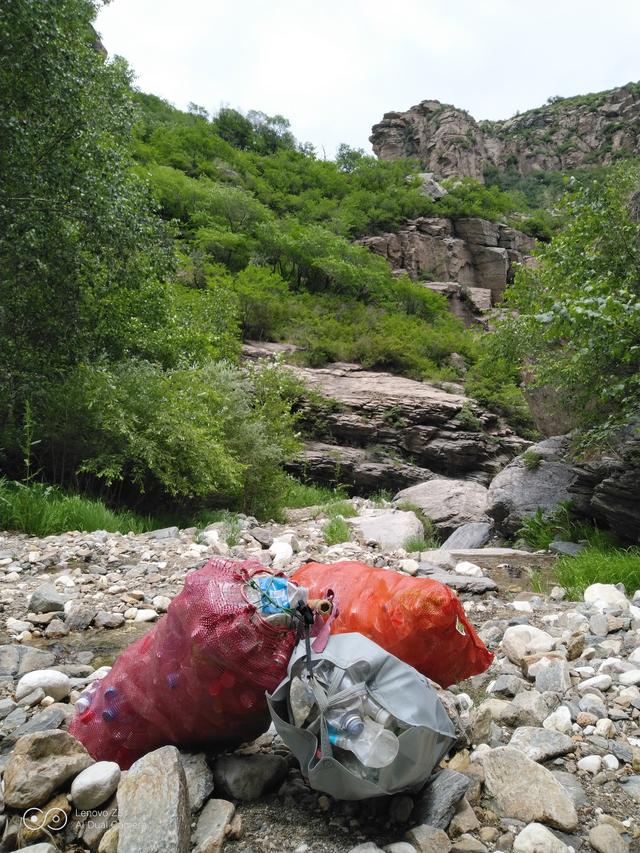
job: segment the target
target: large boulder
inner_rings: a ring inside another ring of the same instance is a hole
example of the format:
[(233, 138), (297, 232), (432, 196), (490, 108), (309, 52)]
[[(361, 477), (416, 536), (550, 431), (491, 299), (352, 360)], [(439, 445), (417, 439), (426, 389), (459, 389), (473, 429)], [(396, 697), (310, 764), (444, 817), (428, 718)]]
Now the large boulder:
[(486, 511), (487, 489), (477, 482), (448, 479), (434, 479), (402, 490), (395, 495), (394, 503), (398, 504), (407, 503), (415, 505), (434, 522), (439, 532), (448, 535), (467, 522), (480, 522), (487, 521)]
[(574, 467), (575, 479), (568, 490), (577, 510), (586, 516), (590, 516), (609, 527), (623, 540), (632, 543), (640, 543), (640, 433), (636, 425), (625, 430), (615, 452), (580, 463)]
[(347, 523), (355, 532), (357, 537), (365, 542), (373, 542), (382, 548), (392, 550), (404, 547), (409, 539), (423, 536), (424, 532), (422, 523), (417, 517), (414, 512), (391, 509), (373, 509), (357, 517), (347, 519)]
[(514, 460), (496, 476), (489, 486), (486, 511), (494, 520), (498, 529), (508, 535), (516, 534), (524, 519), (534, 515), (539, 508), (550, 514), (560, 503), (571, 500), (570, 488), (576, 479), (576, 474), (568, 460), (570, 445), (567, 437), (552, 437), (533, 446)]

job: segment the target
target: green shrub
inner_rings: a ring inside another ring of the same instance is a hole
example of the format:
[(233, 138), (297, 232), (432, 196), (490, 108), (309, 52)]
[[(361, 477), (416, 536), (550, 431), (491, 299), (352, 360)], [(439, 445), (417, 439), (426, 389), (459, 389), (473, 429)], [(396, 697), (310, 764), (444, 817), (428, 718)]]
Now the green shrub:
[(82, 475), (115, 491), (135, 490), (156, 503), (169, 500), (229, 506), (263, 516), (278, 511), (287, 486), (281, 465), (298, 448), (290, 410), (296, 383), (274, 367), (244, 370), (222, 362), (165, 371), (150, 363), (137, 361), (116, 365), (93, 365), (78, 371), (52, 394), (45, 409), (48, 418), (38, 423), (39, 457), (46, 464), (48, 457), (65, 460), (69, 470), (54, 469), (51, 473), (61, 481), (72, 475)]
[(285, 475), (285, 484), (281, 498), (282, 508), (302, 508), (329, 504), (345, 500), (347, 496), (343, 489), (339, 487), (325, 487), (313, 484), (300, 482), (289, 475)]
[(480, 430), (482, 425), (480, 420), (474, 412), (469, 404), (465, 403), (455, 417), (455, 421), (466, 429), (476, 431)]
[(408, 538), (405, 542), (403, 547), (407, 552), (412, 553), (430, 550), (432, 546), (423, 536), (417, 535)]
[(323, 533), (324, 539), (327, 545), (333, 545), (348, 541), (350, 537), (349, 529), (343, 517), (335, 517), (328, 521), (323, 528)]
[(517, 531), (517, 536), (523, 539), (529, 546), (538, 550), (547, 549), (554, 540), (577, 542), (587, 541), (592, 547), (603, 549), (612, 546), (614, 541), (610, 534), (599, 529), (586, 521), (577, 519), (571, 512), (571, 502), (565, 502), (560, 504), (551, 512), (538, 508), (533, 515), (523, 520), (521, 528)]
[(344, 519), (352, 517), (356, 517), (358, 513), (352, 503), (344, 500), (341, 500), (336, 502), (327, 504), (323, 509), (323, 512), (330, 518), (336, 518), (340, 517)]
[(111, 510), (102, 502), (79, 495), (70, 495), (54, 487), (35, 482), (26, 484), (0, 479), (0, 529), (21, 532), (40, 537), (50, 536), (72, 530), (87, 532), (98, 530), (126, 533), (131, 532), (140, 533), (160, 527), (158, 522), (148, 517), (144, 518), (131, 512)]
[(558, 560), (555, 567), (555, 575), (559, 584), (566, 589), (571, 600), (580, 600), (586, 587), (594, 583), (614, 584), (622, 582), (628, 595), (632, 595), (640, 586), (640, 548), (631, 548), (627, 550), (612, 549), (606, 550), (590, 547), (576, 557), (563, 557)]
[(542, 459), (542, 455), (533, 450), (529, 449), (520, 456), (525, 468), (530, 471), (537, 470), (540, 466)]

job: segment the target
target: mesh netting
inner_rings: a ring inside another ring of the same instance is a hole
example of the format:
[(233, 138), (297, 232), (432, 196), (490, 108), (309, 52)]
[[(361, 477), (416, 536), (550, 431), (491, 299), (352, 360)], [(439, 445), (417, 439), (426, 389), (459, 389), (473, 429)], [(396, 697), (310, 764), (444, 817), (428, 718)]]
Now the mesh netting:
[(251, 575), (270, 571), (255, 561), (212, 560), (187, 576), (182, 592), (172, 602), (166, 615), (144, 636), (127, 648), (119, 657), (108, 675), (99, 681), (87, 709), (77, 710), (69, 729), (95, 759), (115, 761), (124, 769), (146, 752), (164, 744), (189, 745), (230, 745), (252, 738), (267, 730), (270, 722), (264, 692), (273, 690), (285, 675), (295, 641), (295, 630), (269, 626), (244, 596), (245, 584)]
[(457, 596), (449, 587), (433, 579), (412, 577), (396, 572), (373, 568), (357, 562), (344, 561), (329, 565), (311, 562), (292, 574), (292, 580), (307, 589), (310, 598), (322, 596), (329, 588), (334, 591), (339, 613), (330, 630), (334, 634), (359, 632), (444, 687), (487, 669), (494, 658), (472, 627)]

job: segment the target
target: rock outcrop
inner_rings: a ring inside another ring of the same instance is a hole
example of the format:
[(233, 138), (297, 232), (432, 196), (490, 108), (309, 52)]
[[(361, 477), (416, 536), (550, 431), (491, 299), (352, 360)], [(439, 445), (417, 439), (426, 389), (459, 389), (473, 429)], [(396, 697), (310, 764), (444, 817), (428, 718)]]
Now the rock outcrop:
[(483, 182), (487, 170), (494, 169), (528, 175), (543, 171), (567, 171), (592, 164), (609, 165), (618, 158), (640, 154), (640, 83), (630, 83), (622, 87), (596, 94), (560, 99), (504, 121), (477, 121), (465, 111), (436, 100), (426, 100), (404, 112), (388, 112), (372, 129), (371, 140), (375, 154), (382, 159), (391, 160), (406, 157), (417, 157), (424, 168), (439, 178), (451, 176), (469, 176)]
[(575, 479), (569, 490), (574, 505), (579, 512), (602, 523), (625, 541), (640, 544), (640, 434), (637, 427), (631, 426), (624, 434), (616, 452), (594, 458), (580, 463), (574, 467)]
[(514, 277), (515, 264), (528, 264), (536, 240), (522, 232), (505, 225), (474, 217), (454, 220), (440, 217), (420, 217), (409, 221), (400, 231), (363, 238), (358, 242), (385, 258), (394, 270), (403, 270), (414, 280), (425, 280), (425, 286), (447, 295), (452, 301), (452, 310), (464, 319), (469, 319), (491, 307)]
[(475, 480), (485, 485), (515, 456), (529, 444), (514, 434), (499, 417), (482, 409), (479, 405), (461, 393), (452, 393), (428, 384), (390, 374), (363, 370), (357, 365), (337, 363), (319, 369), (291, 367), (295, 374), (320, 397), (303, 402), (303, 424), (314, 439), (289, 467), (293, 473), (316, 482), (341, 483), (362, 491), (372, 491), (382, 488), (396, 489), (442, 476)]

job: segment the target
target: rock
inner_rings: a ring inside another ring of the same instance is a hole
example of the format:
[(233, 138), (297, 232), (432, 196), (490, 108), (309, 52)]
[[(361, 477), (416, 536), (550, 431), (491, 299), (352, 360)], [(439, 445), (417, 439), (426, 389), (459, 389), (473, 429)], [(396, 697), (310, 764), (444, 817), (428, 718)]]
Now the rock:
[(624, 593), (619, 590), (615, 585), (611, 584), (596, 583), (587, 587), (584, 592), (584, 601), (591, 604), (598, 605), (602, 608), (606, 607), (621, 608), (625, 611), (628, 610), (629, 603)]
[(498, 589), (498, 583), (487, 577), (477, 577), (445, 571), (429, 562), (421, 561), (416, 574), (423, 577), (427, 577), (445, 584), (458, 592), (468, 592), (481, 594), (485, 592), (493, 591)]
[(68, 609), (65, 616), (65, 627), (70, 631), (81, 631), (87, 629), (91, 624), (96, 614), (96, 608), (85, 605), (73, 603)]
[(28, 606), (29, 611), (36, 614), (54, 612), (60, 612), (64, 611), (64, 606), (68, 599), (68, 597), (59, 593), (52, 584), (43, 584), (36, 589), (31, 595)]
[(565, 705), (561, 705), (547, 717), (543, 720), (543, 727), (546, 729), (556, 731), (566, 735), (571, 735), (573, 730), (572, 725), (572, 719), (570, 709)]
[(120, 627), (124, 624), (125, 620), (123, 615), (119, 613), (113, 613), (100, 610), (97, 613), (94, 619), (94, 624), (96, 628), (105, 628), (112, 629)]
[(586, 517), (596, 519), (623, 541), (636, 544), (640, 543), (640, 495), (639, 458), (640, 438), (633, 424), (621, 432), (618, 444), (604, 455), (590, 458), (575, 465), (576, 478), (570, 489), (572, 499), (577, 510)]
[(459, 527), (446, 539), (444, 543), (440, 546), (442, 550), (465, 549), (471, 549), (482, 548), (490, 539), (492, 532), (492, 525), (488, 522), (470, 522)]
[(19, 851), (14, 852), (16, 853), (58, 853), (58, 848), (53, 845), (45, 842), (32, 845), (25, 847), (21, 847)]
[(118, 764), (108, 761), (98, 761), (80, 773), (74, 780), (71, 787), (71, 798), (77, 810), (92, 810), (106, 802), (117, 789), (121, 774)]
[(577, 813), (572, 801), (563, 787), (548, 770), (525, 756), (518, 750), (508, 747), (499, 747), (488, 752), (483, 758), (486, 791), (494, 798), (499, 812), (506, 816), (526, 821), (547, 823), (560, 829), (570, 831), (576, 828), (578, 823)]
[(459, 801), (456, 807), (455, 813), (449, 825), (449, 834), (453, 836), (460, 835), (476, 830), (480, 825), (477, 817), (472, 807), (465, 797)]
[(584, 789), (578, 780), (575, 774), (563, 771), (555, 770), (551, 771), (554, 778), (563, 786), (573, 802), (576, 809), (579, 809), (587, 803), (587, 797)]
[(560, 840), (548, 829), (540, 823), (530, 823), (523, 829), (519, 833), (516, 837), (513, 844), (513, 853), (570, 853), (569, 847)]
[(158, 595), (152, 599), (152, 604), (155, 609), (159, 612), (163, 613), (167, 611), (171, 603), (171, 600), (168, 596)]
[(414, 813), (414, 818), (422, 823), (442, 829), (446, 829), (454, 815), (456, 806), (465, 794), (471, 783), (470, 779), (465, 775), (454, 770), (445, 769), (440, 771), (430, 779), (417, 797)]
[(431, 825), (424, 824), (415, 827), (407, 832), (405, 836), (408, 841), (412, 844), (418, 853), (448, 853), (451, 849), (451, 843), (448, 837), (444, 831)]
[(134, 618), (134, 622), (147, 622), (154, 621), (158, 618), (158, 614), (156, 610), (148, 609), (137, 609)]
[(640, 775), (632, 775), (623, 780), (620, 781), (620, 785), (626, 794), (640, 804)]
[(190, 753), (180, 752), (180, 758), (185, 774), (191, 811), (196, 812), (200, 810), (203, 804), (214, 790), (213, 774), (203, 753)]
[(174, 526), (168, 527), (149, 532), (148, 534), (148, 538), (158, 540), (163, 540), (177, 538), (179, 537), (179, 529)]
[(594, 850), (600, 853), (628, 853), (629, 849), (629, 845), (613, 827), (605, 823), (599, 823), (590, 829), (589, 834), (589, 842)]
[(588, 678), (579, 684), (577, 688), (580, 693), (583, 693), (593, 689), (604, 691), (608, 690), (612, 684), (612, 677), (606, 674), (603, 674)]
[(4, 794), (6, 804), (12, 808), (23, 809), (43, 805), (62, 784), (92, 764), (93, 760), (82, 745), (66, 732), (56, 730), (27, 735), (20, 738), (15, 746), (4, 771)]
[(488, 848), (480, 841), (468, 833), (466, 833), (455, 839), (452, 843), (451, 853), (488, 853)]
[(389, 509), (373, 509), (360, 516), (347, 519), (347, 523), (355, 532), (357, 537), (364, 542), (373, 542), (383, 548), (391, 550), (404, 547), (410, 538), (423, 537), (424, 533), (423, 525), (417, 517), (414, 512)]
[(277, 539), (275, 539), (268, 550), (273, 560), (273, 564), (274, 568), (281, 568), (287, 564), (292, 559), (294, 552), (292, 546), (288, 542)]
[(119, 833), (118, 850), (122, 853), (189, 853), (190, 843), (190, 814), (186, 781), (178, 750), (172, 746), (166, 746), (145, 755), (133, 764), (119, 785), (117, 795), (119, 822)]
[(416, 848), (412, 844), (403, 841), (399, 841), (388, 845), (385, 845), (383, 849), (384, 853), (417, 853)]
[(248, 800), (254, 800), (278, 786), (287, 774), (287, 763), (281, 756), (266, 754), (245, 755), (224, 755), (216, 759), (213, 770), (214, 784), (226, 792), (235, 799)]
[(51, 669), (47, 670), (35, 670), (23, 676), (18, 683), (16, 690), (16, 699), (19, 701), (33, 691), (40, 688), (44, 691), (45, 695), (49, 695), (57, 701), (65, 698), (71, 690), (71, 682), (69, 677), (63, 673)]
[(570, 556), (577, 556), (585, 550), (585, 546), (577, 543), (556, 540), (549, 544), (548, 550), (555, 554)]
[(533, 626), (527, 625), (516, 625), (507, 628), (503, 636), (501, 644), (506, 655), (512, 663), (520, 664), (527, 655), (551, 651), (555, 645), (555, 639), (545, 632)]
[(463, 561), (455, 565), (455, 573), (465, 576), (476, 577), (476, 578), (483, 577), (483, 572), (481, 568), (475, 564), (467, 561)]
[(576, 746), (570, 736), (558, 732), (536, 727), (520, 727), (515, 730), (510, 741), (509, 746), (520, 750), (530, 759), (537, 762), (544, 762), (573, 751)]
[(366, 842), (350, 849), (349, 853), (384, 853), (374, 842)]
[(541, 693), (552, 692), (563, 694), (571, 688), (571, 681), (568, 663), (563, 659), (543, 657), (528, 669), (528, 677), (534, 676), (536, 690)]
[(100, 841), (98, 848), (98, 853), (118, 853), (119, 831), (119, 825), (115, 824), (107, 829)]
[(227, 828), (233, 819), (235, 812), (235, 806), (229, 801), (218, 799), (212, 799), (207, 802), (198, 819), (193, 838), (195, 844), (194, 853), (220, 853), (224, 844)]
[[(570, 450), (570, 441), (564, 437), (553, 437), (536, 444), (527, 450), (528, 457), (519, 456), (497, 475), (490, 485), (487, 497), (487, 513), (495, 522), (498, 529), (505, 534), (514, 535), (520, 527), (524, 519), (534, 515), (539, 508), (548, 513), (554, 510), (560, 503), (570, 500), (569, 488), (576, 478), (570, 465), (565, 462)], [(529, 457), (535, 453), (539, 458), (539, 464), (533, 470), (525, 464), (525, 459)]]
[(416, 505), (432, 520), (439, 531), (448, 534), (453, 532), (462, 525), (471, 522), (484, 522), (486, 518), (487, 489), (477, 482), (457, 480), (434, 479), (402, 490), (395, 495), (394, 502), (408, 502)]

